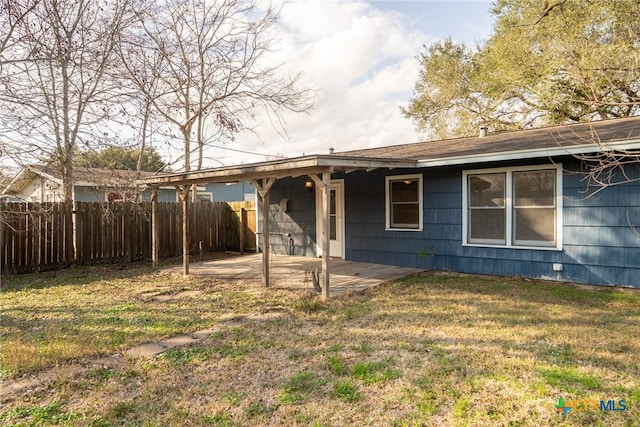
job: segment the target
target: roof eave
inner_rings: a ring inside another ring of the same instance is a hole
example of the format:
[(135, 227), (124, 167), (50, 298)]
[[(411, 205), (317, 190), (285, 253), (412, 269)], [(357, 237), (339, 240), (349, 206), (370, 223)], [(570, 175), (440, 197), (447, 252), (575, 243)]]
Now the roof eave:
[(195, 184), (209, 182), (225, 182), (266, 178), (278, 178), (322, 173), (327, 172), (358, 170), (368, 170), (380, 168), (415, 168), (417, 164), (415, 160), (399, 159), (388, 159), (331, 155), (316, 155), (285, 159), (244, 165), (228, 166), (204, 170), (171, 174), (140, 179), (137, 183), (150, 185), (171, 184), (177, 185), (188, 184)]
[(428, 167), (458, 165), (504, 161), (540, 158), (548, 158), (564, 156), (570, 156), (590, 154), (606, 151), (640, 150), (640, 139), (596, 144), (586, 144), (570, 146), (562, 146), (550, 148), (524, 150), (508, 151), (496, 153), (476, 154), (460, 156), (445, 157), (436, 159), (422, 159), (417, 161), (418, 167)]

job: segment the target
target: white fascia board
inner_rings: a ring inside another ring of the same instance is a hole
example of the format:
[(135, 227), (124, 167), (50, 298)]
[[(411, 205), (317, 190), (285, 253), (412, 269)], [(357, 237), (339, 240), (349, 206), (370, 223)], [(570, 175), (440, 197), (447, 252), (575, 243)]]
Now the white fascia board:
[(35, 167), (32, 167), (28, 165), (27, 164), (26, 168), (38, 176), (41, 176), (60, 185), (62, 185), (62, 179), (49, 174)]
[(599, 152), (610, 151), (640, 150), (640, 140), (636, 140), (596, 144), (586, 144), (570, 146), (550, 148), (510, 151), (495, 153), (477, 154), (436, 159), (424, 159), (417, 162), (418, 167), (428, 167), (490, 162), (530, 159), (583, 154), (590, 154)]

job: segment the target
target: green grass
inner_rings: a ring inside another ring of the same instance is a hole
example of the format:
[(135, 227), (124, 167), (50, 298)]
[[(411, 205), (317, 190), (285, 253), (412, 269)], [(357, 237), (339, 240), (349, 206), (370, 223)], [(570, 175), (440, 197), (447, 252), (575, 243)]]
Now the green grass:
[(50, 404), (34, 406), (20, 406), (0, 414), (0, 422), (4, 425), (19, 424), (35, 426), (43, 425), (62, 424), (69, 423), (79, 419), (79, 415), (72, 411), (66, 412), (62, 411), (60, 403), (55, 402)]
[[(123, 269), (110, 269), (106, 267), (73, 269), (66, 271), (3, 278), (0, 302), (2, 317), (0, 344), (4, 350), (0, 355), (0, 375), (10, 377), (38, 370), (74, 359), (114, 353), (140, 343), (209, 327), (223, 316), (249, 311), (275, 300), (268, 295), (257, 300), (250, 292), (240, 291), (208, 279), (186, 278), (162, 272), (152, 272), (149, 268), (134, 266)], [(169, 303), (158, 301), (152, 296), (177, 294), (186, 290), (201, 292), (198, 297), (183, 299)], [(249, 351), (241, 346), (227, 350), (233, 357)]]
[(541, 377), (550, 385), (562, 390), (573, 393), (584, 390), (598, 389), (601, 385), (597, 378), (592, 375), (581, 374), (577, 369), (571, 366), (566, 366), (564, 367), (542, 368), (538, 370)]
[(400, 371), (392, 368), (395, 364), (393, 358), (389, 358), (381, 361), (361, 362), (356, 362), (352, 369), (350, 374), (353, 378), (357, 378), (367, 385), (386, 381), (400, 377), (401, 375)]
[(174, 366), (187, 365), (199, 361), (207, 360), (211, 355), (213, 351), (211, 348), (195, 347), (188, 348), (176, 348), (170, 349), (160, 355), (160, 358), (167, 360)]
[(272, 405), (267, 403), (262, 400), (251, 401), (247, 406), (246, 405), (243, 409), (244, 414), (249, 418), (253, 418), (259, 416), (269, 416), (277, 409), (278, 405)]
[(322, 395), (322, 387), (327, 381), (321, 378), (314, 372), (306, 370), (297, 372), (280, 387), (281, 394), (279, 400), (282, 404), (299, 403), (309, 399), (314, 395)]
[(347, 372), (347, 367), (344, 361), (337, 355), (332, 354), (328, 356), (328, 364), (331, 371), (338, 376), (343, 375)]
[(349, 403), (353, 403), (358, 401), (362, 399), (362, 394), (356, 385), (348, 381), (337, 381), (333, 386), (333, 395), (339, 399)]
[[(362, 425), (437, 426), (476, 425), (639, 426), (640, 411), (640, 292), (607, 288), (586, 289), (559, 283), (444, 273), (427, 273), (394, 281), (368, 291), (322, 302), (313, 294), (262, 288), (259, 283), (222, 283), (211, 277), (183, 277), (150, 271), (145, 267), (114, 269), (98, 267), (4, 279), (0, 295), (0, 369), (3, 385), (19, 380), (35, 380), (34, 385), (0, 398), (0, 424), (18, 426), (235, 425)], [(190, 347), (172, 349), (152, 360), (116, 358), (107, 366), (89, 363), (95, 358), (114, 355), (137, 344), (212, 327), (218, 332)], [(554, 409), (559, 399), (626, 400), (627, 411), (570, 413), (565, 419)], [(153, 295), (176, 295), (184, 291), (196, 292), (196, 297), (178, 298), (169, 303), (159, 302)]]

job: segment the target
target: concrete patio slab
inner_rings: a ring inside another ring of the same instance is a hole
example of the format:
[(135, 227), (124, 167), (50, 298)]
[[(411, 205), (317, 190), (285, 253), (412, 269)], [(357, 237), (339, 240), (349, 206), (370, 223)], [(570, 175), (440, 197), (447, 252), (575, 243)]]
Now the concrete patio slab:
[[(330, 261), (330, 298), (346, 292), (358, 292), (371, 287), (376, 286), (388, 280), (396, 279), (410, 274), (424, 271), (420, 269), (404, 267), (347, 261), (333, 257)], [(237, 280), (250, 281), (260, 285), (262, 278), (262, 254), (250, 254), (200, 262), (194, 262), (190, 264), (190, 273), (197, 275), (208, 275), (221, 280)], [(314, 290), (310, 272), (322, 269), (322, 260), (318, 258), (303, 257), (297, 256), (271, 255), (271, 287), (304, 290)], [(182, 266), (175, 266), (167, 269), (178, 273), (182, 272)]]

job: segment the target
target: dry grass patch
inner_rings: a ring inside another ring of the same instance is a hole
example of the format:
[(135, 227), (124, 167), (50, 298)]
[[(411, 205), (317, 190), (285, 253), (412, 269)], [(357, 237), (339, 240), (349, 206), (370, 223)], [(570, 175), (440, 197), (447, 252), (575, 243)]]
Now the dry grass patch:
[[(215, 326), (219, 332), (191, 347), (171, 350), (152, 361), (125, 360), (117, 369), (95, 368), (75, 378), (62, 378), (42, 389), (13, 396), (0, 411), (0, 423), (11, 425), (249, 425), (579, 425), (635, 426), (640, 418), (640, 293), (610, 289), (584, 289), (569, 285), (515, 279), (432, 273), (400, 279), (359, 295), (349, 295), (324, 304), (310, 294), (268, 289), (247, 283), (224, 284), (202, 278), (172, 279), (142, 271), (137, 276), (72, 285), (43, 311), (52, 322), (51, 306), (64, 307), (56, 312), (62, 320), (92, 311), (75, 300), (81, 300), (73, 291), (119, 289), (100, 306), (96, 298), (88, 304), (104, 313), (111, 310), (111, 329), (125, 333), (117, 346), (108, 339), (112, 333), (97, 336), (96, 355), (115, 351), (152, 334), (147, 323), (158, 324), (157, 334)], [(565, 400), (588, 399), (626, 401), (626, 411), (571, 411), (565, 418), (554, 408), (561, 396)], [(172, 287), (201, 292), (196, 300), (187, 298), (168, 307), (138, 295), (161, 288), (168, 292)], [(3, 291), (2, 311), (15, 313), (31, 292), (42, 304), (41, 288)], [(21, 323), (16, 321), (8, 330), (14, 330), (4, 347), (16, 342)], [(70, 331), (65, 320), (54, 331)], [(25, 296), (15, 299), (11, 292), (25, 292)], [(46, 288), (57, 296), (54, 285)], [(26, 325), (21, 332), (31, 333)]]

